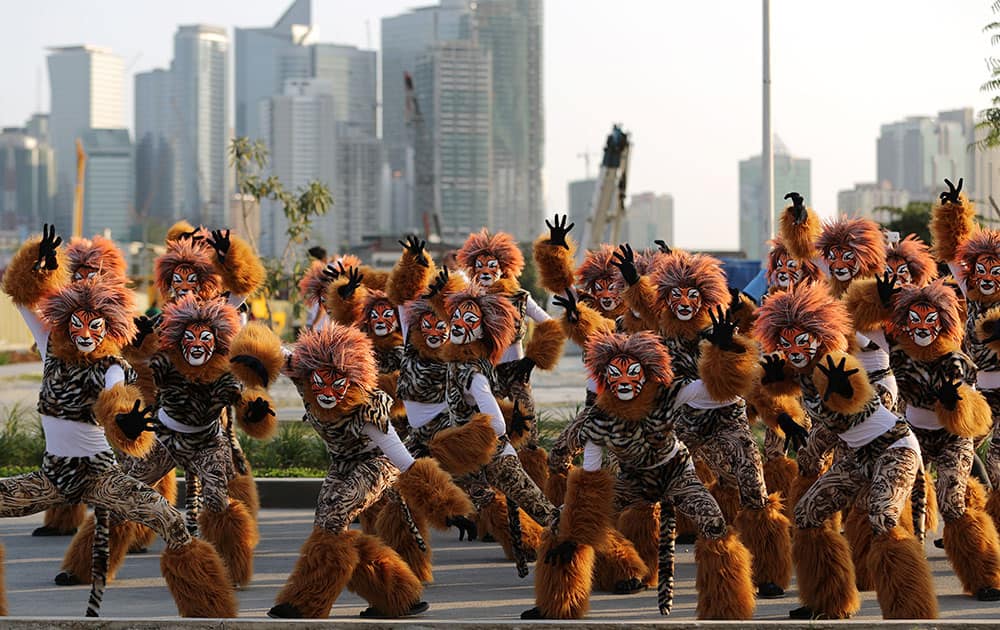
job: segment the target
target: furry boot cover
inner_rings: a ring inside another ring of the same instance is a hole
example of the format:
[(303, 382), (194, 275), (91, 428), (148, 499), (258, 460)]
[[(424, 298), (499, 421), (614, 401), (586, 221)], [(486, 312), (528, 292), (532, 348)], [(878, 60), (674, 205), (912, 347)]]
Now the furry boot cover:
[(252, 473), (245, 474), (247, 475), (238, 474), (228, 482), (228, 496), (232, 499), (242, 502), (246, 507), (253, 518), (256, 519), (260, 509), (260, 500), (257, 485)]
[(362, 534), (354, 530), (336, 534), (315, 527), (302, 547), (294, 569), (276, 599), (276, 605), (291, 605), (302, 617), (315, 619), (328, 617), (330, 609), (342, 590), (347, 584), (359, 563), (358, 541)]
[[(171, 469), (168, 473), (155, 483), (152, 487), (164, 497), (170, 505), (175, 505), (177, 496), (177, 486), (175, 469)], [(140, 525), (136, 535), (129, 548), (129, 552), (134, 552), (148, 548), (155, 541), (156, 533), (152, 529)]]
[(190, 542), (178, 548), (167, 548), (161, 555), (161, 572), (173, 597), (179, 613), (183, 617), (222, 618), (233, 618), (237, 616), (238, 610), (234, 589), (221, 558), (209, 542), (193, 538)]
[(383, 616), (398, 617), (409, 611), (420, 599), (423, 587), (402, 557), (375, 537), (362, 534), (357, 539), (357, 550), (359, 561), (348, 583), (348, 588), (363, 598)]
[(752, 618), (755, 607), (755, 590), (751, 577), (751, 562), (750, 553), (731, 530), (721, 539), (698, 539), (695, 546), (697, 605), (696, 610), (698, 619), (748, 620)]
[(970, 476), (967, 480), (965, 503), (967, 508), (971, 508), (980, 511), (985, 511), (987, 503), (987, 491), (981, 482), (975, 478)]
[(786, 590), (791, 582), (791, 542), (790, 523), (783, 511), (781, 498), (777, 492), (769, 496), (765, 506), (761, 509), (745, 508), (739, 512), (734, 524), (740, 535), (740, 539), (752, 555), (753, 582), (757, 585), (768, 583), (773, 583)]
[(467, 495), (453, 483), (451, 476), (443, 470), (435, 459), (427, 457), (417, 459), (398, 479), (396, 487), (415, 516), (419, 514), (424, 519), (433, 527), (440, 530), (448, 529), (448, 517), (463, 516), (471, 513), (474, 509)]
[(935, 619), (938, 615), (938, 606), (929, 565), (921, 545), (913, 535), (897, 526), (886, 533), (873, 537), (869, 557), (869, 569), (874, 582), (879, 603), (884, 619)]
[(844, 521), (844, 535), (848, 542), (855, 571), (855, 583), (859, 591), (870, 591), (874, 589), (874, 584), (869, 569), (868, 559), (873, 535), (871, 525), (866, 511), (855, 504), (850, 510), (847, 517)]
[(370, 535), (377, 535), (377, 520), (379, 515), (386, 505), (388, 505), (389, 499), (387, 494), (384, 492), (381, 498), (359, 514), (358, 520), (364, 533)]
[(202, 537), (215, 546), (227, 567), (232, 583), (240, 587), (246, 586), (251, 581), (253, 573), (253, 551), (259, 541), (257, 523), (246, 506), (238, 500), (231, 500), (229, 505), (222, 513), (206, 509), (199, 515), (199, 525)]
[(424, 583), (429, 583), (433, 582), (430, 542), (426, 518), (416, 512), (411, 512), (414, 521), (427, 546), (427, 551), (421, 550), (404, 517), (402, 504), (394, 500), (388, 502), (379, 513), (375, 523), (376, 535), (399, 554), (406, 562), (419, 580)]
[[(497, 493), (492, 501), (479, 512), (478, 523), (481, 535), (485, 533), (491, 534), (500, 544), (507, 559), (513, 562), (514, 558), (512, 542), (510, 534), (506, 501), (504, 495)], [(519, 508), (522, 544), (529, 560), (533, 561), (534, 551), (539, 547), (543, 528), (522, 510)]]
[(619, 593), (621, 588), (634, 580), (645, 585), (645, 578), (650, 572), (631, 541), (617, 530), (611, 529), (608, 533), (606, 546), (596, 554), (595, 567), (595, 585), (598, 590), (611, 593)]
[(986, 511), (993, 520), (995, 528), (1000, 532), (1000, 490), (994, 489), (989, 492), (989, 497), (985, 507)]
[(991, 518), (984, 512), (969, 507), (961, 518), (944, 523), (944, 548), (954, 570), (967, 594), (974, 594), (982, 588), (1000, 588), (1000, 544), (997, 531)]
[[(589, 609), (589, 600), (594, 569), (594, 549), (587, 545), (579, 545), (573, 551), (569, 562), (538, 562), (535, 568), (535, 600), (542, 617), (546, 619), (579, 619), (585, 616)], [(544, 558), (546, 553), (555, 546), (555, 539), (546, 529), (539, 551), (539, 557)]]
[(548, 456), (545, 449), (537, 446), (533, 447), (529, 445), (521, 448), (517, 451), (520, 462), (525, 471), (535, 484), (540, 488), (546, 488), (549, 474), (547, 463)]
[(843, 536), (828, 526), (797, 530), (793, 538), (792, 552), (801, 603), (818, 615), (823, 615), (831, 619), (847, 619), (860, 608), (860, 598), (856, 587), (854, 569), (847, 543)]
[[(65, 553), (62, 564), (62, 570), (71, 579), (63, 584), (68, 585), (87, 582), (91, 576), (95, 520), (92, 515), (82, 526), (72, 540)], [(106, 573), (108, 582), (112, 581), (123, 564), (127, 553), (138, 535), (148, 528), (136, 523), (127, 521), (118, 523), (112, 523), (109, 529), (109, 553)], [(59, 584), (62, 575), (56, 580)]]
[(734, 486), (720, 482), (717, 482), (710, 491), (720, 508), (727, 523), (733, 523), (740, 510), (740, 505), (739, 490)]
[[(556, 472), (549, 471), (543, 490), (546, 497), (554, 505), (559, 506), (563, 504), (566, 488), (569, 470)], [(522, 466), (525, 464), (522, 459)]]
[(86, 517), (87, 507), (85, 504), (64, 504), (49, 509), (44, 513), (43, 527), (56, 532), (60, 535), (72, 535), (83, 523)]
[(660, 512), (660, 504), (646, 503), (637, 505), (633, 504), (622, 511), (618, 519), (618, 530), (631, 541), (647, 569), (646, 573), (642, 578), (643, 583), (650, 588), (656, 586), (658, 581)]
[(765, 462), (763, 468), (766, 487), (769, 493), (779, 492), (783, 499), (784, 511), (789, 520), (793, 521), (793, 511), (790, 500), (792, 488), (798, 475), (798, 467), (796, 462), (785, 455)]

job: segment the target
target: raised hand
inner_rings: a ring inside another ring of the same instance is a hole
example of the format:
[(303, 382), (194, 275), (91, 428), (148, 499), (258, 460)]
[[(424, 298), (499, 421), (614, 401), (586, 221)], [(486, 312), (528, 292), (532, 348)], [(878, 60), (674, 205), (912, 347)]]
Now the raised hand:
[(343, 264), (343, 262), (338, 260), (339, 261), (328, 263), (321, 273), (330, 281), (333, 281), (337, 279), (342, 275), (346, 274), (346, 270)]
[(154, 332), (155, 328), (155, 321), (144, 315), (139, 317), (134, 318), (134, 321), (137, 331), (132, 343), (133, 347), (141, 347), (146, 337)]
[(957, 188), (947, 177), (944, 181), (950, 190), (941, 193), (939, 197), (942, 204), (947, 203), (952, 203), (956, 204), (960, 203), (960, 195), (964, 182), (964, 178), (960, 178)]
[(794, 421), (790, 415), (786, 413), (780, 413), (776, 419), (779, 426), (785, 435), (784, 447), (787, 452), (790, 447), (797, 450), (805, 446), (809, 434), (806, 429)]
[(613, 258), (611, 264), (619, 268), (623, 277), (630, 286), (639, 282), (639, 275), (635, 263), (635, 257), (634, 252), (629, 244), (625, 243), (620, 246), (618, 251), (613, 254)]
[(953, 382), (949, 381), (942, 384), (935, 392), (937, 398), (944, 408), (950, 411), (954, 411), (958, 402), (962, 399), (958, 392), (961, 382)]
[(200, 228), (195, 228), (188, 232), (184, 232), (179, 235), (178, 240), (184, 240), (189, 239), (193, 241), (191, 242), (196, 242), (202, 239), (203, 237), (200, 233)]
[(548, 551), (545, 556), (545, 563), (550, 565), (567, 564), (571, 562), (574, 554), (578, 547), (577, 543), (571, 540), (567, 540), (560, 543)]
[(850, 382), (849, 377), (859, 372), (858, 367), (850, 370), (845, 370), (846, 357), (841, 357), (839, 363), (835, 365), (832, 356), (826, 355), (826, 367), (821, 362), (817, 367), (828, 378), (828, 384), (823, 399), (825, 401), (829, 400), (831, 394), (836, 393), (844, 398), (848, 399), (852, 397), (854, 392), (853, 387)]
[(880, 277), (876, 275), (876, 286), (880, 302), (883, 307), (888, 309), (892, 308), (893, 298), (895, 294), (899, 293), (902, 289), (896, 285), (897, 277), (887, 271)]
[(435, 280), (428, 288), (428, 292), (420, 296), (425, 299), (430, 299), (434, 297), (444, 289), (448, 282), (450, 275), (447, 267), (443, 267), (439, 272)]
[(711, 330), (700, 333), (702, 337), (721, 349), (730, 352), (741, 354), (746, 352), (745, 348), (735, 343), (733, 338), (737, 328), (731, 309), (724, 309), (720, 304), (713, 313), (712, 309), (709, 312), (712, 323)]
[(416, 236), (410, 235), (405, 242), (401, 240), (397, 242), (404, 247), (405, 250), (412, 255), (421, 266), (429, 267), (429, 260), (425, 252), (426, 242), (417, 238)]
[(734, 287), (729, 287), (730, 299), (731, 297), (730, 310), (735, 314), (745, 307), (745, 305), (741, 298), (743, 292)]
[(785, 381), (785, 375), (784, 371), (786, 363), (784, 359), (777, 355), (766, 355), (761, 362), (764, 372), (761, 383), (765, 385)]
[(357, 267), (351, 267), (346, 270), (346, 273), (348, 279), (347, 283), (337, 288), (338, 293), (342, 299), (348, 299), (353, 295), (360, 286), (364, 276)]
[(448, 527), (456, 527), (459, 531), (459, 541), (464, 540), (467, 534), (469, 542), (476, 540), (478, 535), (477, 526), (475, 522), (462, 515), (447, 517), (445, 523)]
[(231, 244), (230, 230), (213, 230), (211, 233), (211, 238), (206, 242), (215, 249), (218, 258), (220, 262), (225, 262), (225, 258), (229, 251)]
[(58, 248), (62, 241), (61, 235), (57, 237), (54, 224), (43, 224), (43, 236), (39, 244), (38, 256), (33, 267), (35, 271), (42, 270), (53, 271), (58, 269), (58, 262), (56, 254)]
[(245, 420), (247, 423), (254, 424), (264, 420), (268, 415), (272, 416), (276, 415), (269, 402), (258, 396), (255, 400), (249, 402), (247, 405)]
[(566, 318), (571, 323), (577, 323), (579, 320), (580, 313), (577, 307), (577, 300), (571, 289), (567, 289), (565, 298), (559, 295), (553, 296), (552, 301), (554, 304), (564, 309)]
[(573, 229), (576, 223), (570, 223), (567, 227), (568, 215), (560, 215), (556, 214), (554, 218), (554, 223), (546, 219), (545, 224), (549, 228), (550, 236), (548, 242), (549, 244), (563, 247), (568, 250), (570, 249), (569, 245), (566, 239), (567, 234)]
[(518, 401), (515, 401), (511, 418), (510, 433), (515, 435), (520, 436), (530, 429), (530, 422), (534, 420), (535, 416), (533, 415), (526, 415), (521, 412)]
[(783, 196), (785, 200), (792, 200), (792, 205), (789, 210), (792, 214), (796, 225), (803, 223), (807, 217), (807, 211), (804, 202), (804, 198), (797, 192), (790, 192)]
[(667, 254), (672, 254), (672, 250), (667, 244), (664, 240), (654, 240), (654, 244), (658, 246), (660, 252)]
[(136, 440), (144, 431), (153, 431), (153, 409), (150, 405), (144, 409), (140, 409), (141, 404), (141, 400), (136, 400), (132, 409), (130, 412), (117, 414), (115, 418), (115, 422), (124, 435), (131, 440)]

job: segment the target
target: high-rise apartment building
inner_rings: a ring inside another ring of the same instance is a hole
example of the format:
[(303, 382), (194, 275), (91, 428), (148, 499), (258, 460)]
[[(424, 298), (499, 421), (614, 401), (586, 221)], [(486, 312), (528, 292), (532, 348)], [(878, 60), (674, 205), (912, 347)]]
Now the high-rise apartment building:
[(311, 77), (328, 82), (334, 99), (335, 115), (338, 124), (350, 126), (354, 132), (373, 139), (377, 137), (377, 52), (370, 50), (365, 50), (352, 46), (323, 43), (316, 43), (309, 47), (311, 55)]
[(0, 130), (0, 230), (21, 230), (25, 232), (36, 232), (44, 222), (53, 222), (52, 207), (55, 191), (53, 150), (46, 143), (30, 133), (29, 128), (14, 128)]
[(880, 222), (892, 221), (892, 216), (883, 208), (905, 208), (910, 200), (910, 195), (906, 190), (894, 190), (888, 182), (873, 183), (857, 183), (853, 189), (839, 191), (837, 197), (837, 210), (839, 215), (851, 217), (867, 218)]
[(163, 68), (135, 74), (134, 125), (135, 149), (135, 197), (134, 206), (137, 217), (164, 225), (171, 224), (175, 218), (173, 193), (176, 143), (171, 131), (171, 118), (181, 115), (172, 92), (173, 87), (171, 73)]
[(592, 178), (582, 180), (572, 181), (568, 183), (568, 207), (567, 211), (570, 222), (575, 223), (579, 234), (583, 234), (583, 227), (591, 215), (594, 195), (599, 180)]
[(658, 194), (651, 192), (632, 194), (626, 213), (622, 234), (622, 240), (631, 244), (636, 249), (655, 247), (654, 240), (663, 240), (669, 244), (674, 244), (674, 204), (673, 197), (668, 194)]
[(879, 182), (888, 182), (893, 189), (907, 191), (913, 200), (929, 201), (935, 198), (935, 193), (942, 188), (944, 178), (955, 179), (969, 175), (966, 191), (974, 192), (974, 157), (970, 149), (970, 131), (962, 109), (954, 112), (941, 112), (937, 118), (918, 116), (908, 118), (902, 121), (882, 125), (877, 143), (877, 177)]
[(132, 219), (133, 187), (133, 170), (132, 147), (127, 129), (91, 129), (85, 131), (81, 139), (87, 156), (83, 218), (83, 235), (110, 233), (110, 237), (118, 241), (126, 241), (143, 236), (132, 232), (131, 227), (142, 228), (140, 224)]
[[(769, 249), (767, 242), (774, 234), (766, 232), (765, 211), (761, 206), (762, 172), (762, 161), (760, 156), (755, 156), (739, 162), (739, 205), (740, 248), (745, 254), (747, 259), (756, 260), (761, 259)], [(774, 178), (774, 213), (771, 224), (772, 230), (776, 229), (781, 213), (788, 202), (783, 197), (789, 192), (799, 192), (809, 204), (811, 196), (811, 164), (809, 159), (793, 157), (784, 143), (775, 135), (773, 146), (774, 156), (773, 174)]]

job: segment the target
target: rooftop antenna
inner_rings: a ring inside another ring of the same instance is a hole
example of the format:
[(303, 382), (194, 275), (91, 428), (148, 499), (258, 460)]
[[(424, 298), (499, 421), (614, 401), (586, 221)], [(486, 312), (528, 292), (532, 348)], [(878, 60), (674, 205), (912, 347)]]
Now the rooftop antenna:
[(590, 153), (588, 148), (585, 151), (576, 155), (577, 158), (583, 158), (585, 165), (585, 179), (590, 179)]

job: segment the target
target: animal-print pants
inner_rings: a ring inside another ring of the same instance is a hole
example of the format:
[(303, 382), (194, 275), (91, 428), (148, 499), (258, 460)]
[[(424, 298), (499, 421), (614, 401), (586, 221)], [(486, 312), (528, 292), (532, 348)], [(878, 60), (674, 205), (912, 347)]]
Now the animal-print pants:
[(551, 522), (558, 515), (558, 508), (552, 504), (525, 471), (516, 455), (502, 453), (508, 442), (505, 437), (500, 439), (496, 452), (490, 462), (479, 471), (459, 478), (456, 482), (469, 496), (476, 509), (481, 510), (495, 499), (494, 488), (511, 499), (534, 520), (543, 526)]
[(954, 435), (943, 429), (935, 430), (927, 430), (911, 427), (919, 442), (925, 464), (934, 464), (937, 471), (936, 493), (939, 510), (946, 522), (954, 521), (962, 517), (966, 510), (965, 494), (974, 459), (974, 446), (972, 438)]
[[(514, 403), (518, 403), (519, 410), (523, 415), (535, 416), (535, 405), (530, 381), (525, 382), (515, 377), (512, 369), (518, 365), (518, 360), (497, 364), (495, 371), (497, 382), (496, 393), (498, 398), (505, 398)], [(526, 444), (537, 445), (539, 437), (537, 417), (534, 422), (530, 423), (530, 436)]]
[(993, 431), (988, 448), (985, 463), (989, 480), (993, 488), (1000, 488), (1000, 425), (998, 425), (998, 419), (1000, 419), (1000, 389), (985, 389), (981, 390), (991, 409), (993, 420)]
[(333, 461), (330, 465), (319, 495), (315, 516), (315, 526), (331, 533), (337, 534), (345, 532), (358, 515), (378, 501), (398, 479), (400, 472), (385, 455), (377, 455), (365, 459), (343, 460)]

